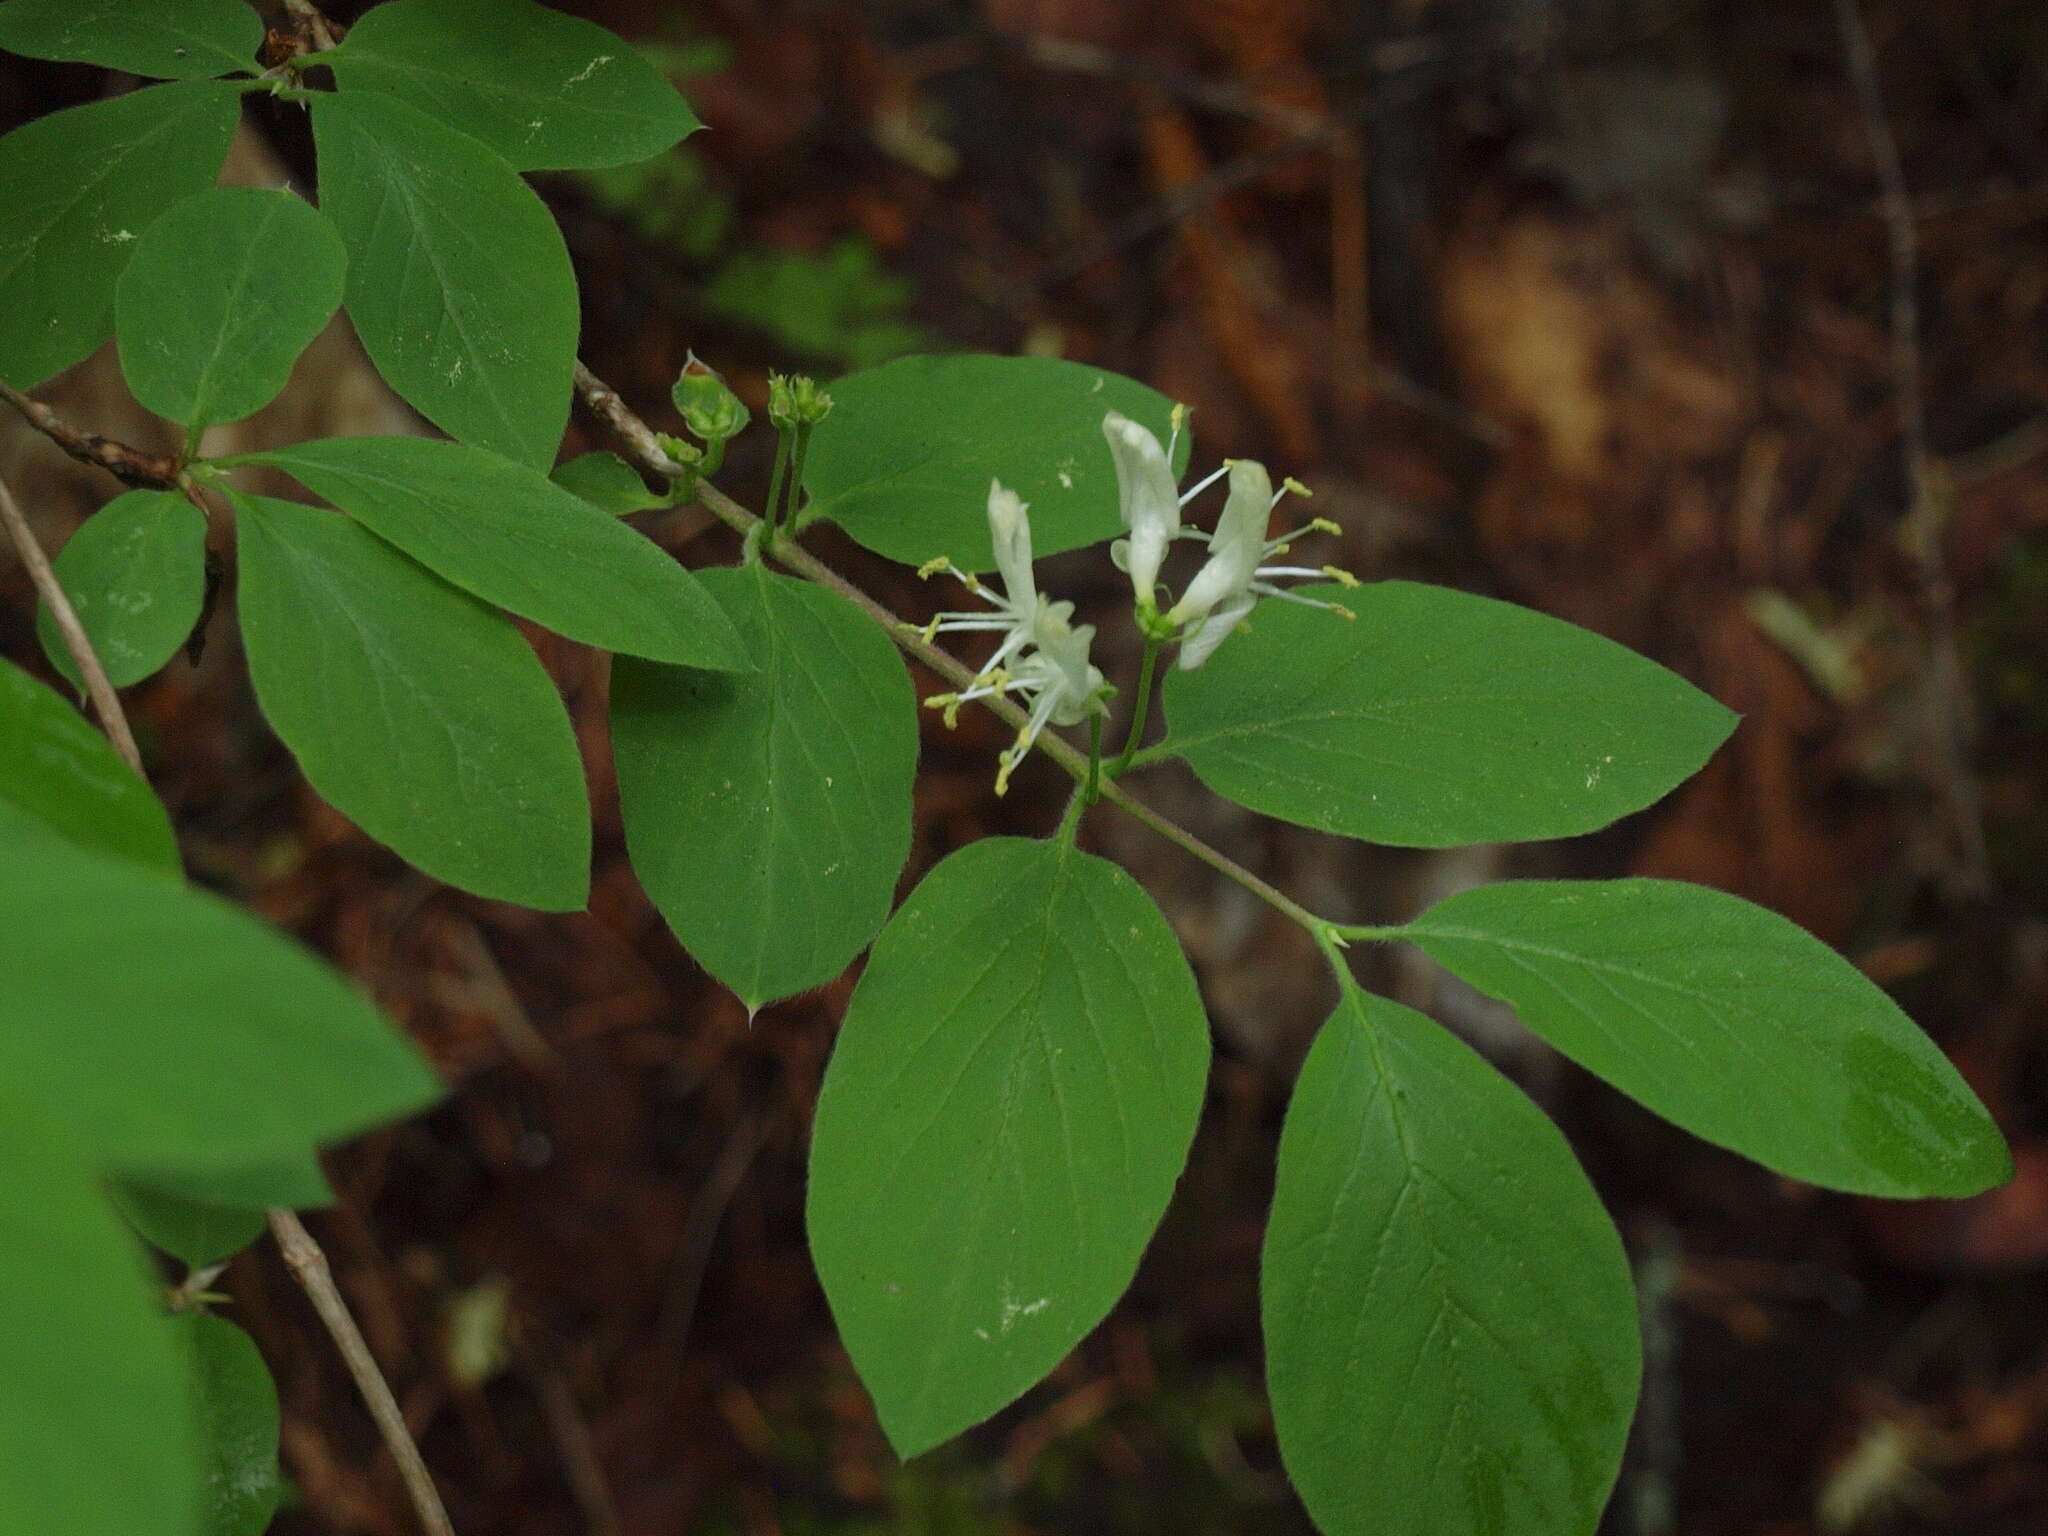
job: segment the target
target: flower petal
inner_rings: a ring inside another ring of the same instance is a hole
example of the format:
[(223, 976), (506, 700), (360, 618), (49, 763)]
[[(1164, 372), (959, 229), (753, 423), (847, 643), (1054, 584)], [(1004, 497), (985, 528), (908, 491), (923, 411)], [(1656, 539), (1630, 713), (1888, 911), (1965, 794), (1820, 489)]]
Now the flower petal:
[(1028, 611), (1035, 601), (1036, 592), (1027, 504), (1013, 491), (992, 480), (988, 499), (987, 510), (996, 560), (1010, 605), (1013, 609)]
[(1117, 473), (1121, 519), (1131, 531), (1127, 560), (1136, 593), (1141, 600), (1150, 599), (1167, 550), (1179, 528), (1179, 504), (1175, 477), (1167, 456), (1154, 433), (1135, 421), (1112, 410), (1104, 416), (1103, 428)]

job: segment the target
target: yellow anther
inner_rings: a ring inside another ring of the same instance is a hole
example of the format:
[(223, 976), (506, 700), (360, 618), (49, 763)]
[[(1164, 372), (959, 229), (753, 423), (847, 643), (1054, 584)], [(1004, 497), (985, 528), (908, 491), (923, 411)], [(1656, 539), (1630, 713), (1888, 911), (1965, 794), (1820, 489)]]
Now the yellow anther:
[(1312, 497), (1314, 492), (1292, 476), (1283, 479), (1282, 489), (1304, 497)]
[(1010, 777), (1022, 755), (1007, 750), (999, 756), (999, 771), (996, 779), (994, 792), (999, 799), (1006, 794)]
[(948, 557), (941, 555), (925, 562), (917, 568), (916, 574), (921, 579), (927, 580), (933, 575), (952, 569), (952, 563)]
[(935, 615), (925, 626), (905, 626), (914, 630), (926, 644), (930, 644), (934, 641), (942, 620)]
[(971, 594), (979, 595), (983, 589), (983, 585), (973, 572), (962, 572), (956, 570), (955, 574)]
[(1282, 540), (1268, 546), (1267, 553), (1274, 556), (1283, 555), (1291, 550), (1291, 544)]
[(1170, 413), (1170, 429), (1176, 434), (1184, 428), (1189, 414), (1189, 407), (1183, 403), (1176, 402), (1173, 406)]
[(1340, 568), (1327, 565), (1321, 568), (1322, 574), (1346, 588), (1357, 588), (1360, 584), (1359, 579), (1351, 573)]
[(1312, 520), (1308, 526), (1311, 530), (1333, 535), (1341, 535), (1343, 531), (1341, 525), (1331, 519), (1319, 517)]

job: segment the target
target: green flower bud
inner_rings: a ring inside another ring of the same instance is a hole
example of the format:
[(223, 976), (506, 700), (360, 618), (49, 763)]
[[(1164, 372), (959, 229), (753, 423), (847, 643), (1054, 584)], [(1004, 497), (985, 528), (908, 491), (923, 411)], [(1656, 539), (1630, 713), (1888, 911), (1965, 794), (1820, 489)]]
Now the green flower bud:
[(813, 426), (828, 414), (832, 406), (832, 399), (817, 386), (816, 381), (807, 376), (770, 373), (769, 378), (769, 412), (771, 421), (782, 429)]
[(719, 443), (736, 436), (746, 428), (751, 418), (750, 411), (718, 374), (691, 354), (672, 391), (672, 399), (690, 432), (707, 443)]

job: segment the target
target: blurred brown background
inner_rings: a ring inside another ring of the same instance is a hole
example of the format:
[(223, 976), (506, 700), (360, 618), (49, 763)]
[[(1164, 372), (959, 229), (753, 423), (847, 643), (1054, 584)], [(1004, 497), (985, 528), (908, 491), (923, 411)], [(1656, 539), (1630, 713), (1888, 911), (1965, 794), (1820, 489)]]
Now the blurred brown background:
[[(2026, 0), (1830, 0), (890, 0), (573, 4), (660, 53), (712, 129), (648, 168), (543, 181), (584, 278), (586, 359), (660, 425), (686, 347), (719, 366), (759, 408), (769, 366), (829, 374), (923, 347), (1051, 351), (1127, 372), (1194, 406), (1197, 462), (1253, 454), (1313, 485), (1360, 575), (1417, 575), (1533, 604), (1650, 652), (1745, 714), (1742, 730), (1701, 777), (1654, 811), (1570, 845), (1395, 856), (1256, 822), (1159, 769), (1140, 790), (1331, 915), (1391, 921), (1450, 889), (1512, 873), (1652, 873), (1709, 882), (1777, 907), (1848, 952), (1944, 1044), (2002, 1119), (2020, 1158), (2014, 1185), (1966, 1204), (1893, 1205), (1814, 1193), (1684, 1137), (1554, 1058), (1494, 1007), (1401, 959), (1373, 978), (1468, 1033), (1562, 1122), (1638, 1260), (1650, 1362), (1636, 1440), (1605, 1528), (1619, 1536), (1880, 1531), (2004, 1536), (2048, 1527), (2048, 871), (2048, 51), (2048, 8)], [(1279, 1473), (1259, 1387), (1255, 1258), (1287, 1083), (1330, 996), (1310, 950), (1281, 922), (1105, 810), (1082, 833), (1145, 878), (1195, 955), (1218, 1028), (1212, 1099), (1186, 1180), (1129, 1298), (1046, 1384), (958, 1444), (899, 1469), (836, 1343), (800, 1237), (807, 1116), (851, 979), (749, 1020), (663, 930), (623, 861), (603, 730), (603, 660), (537, 636), (579, 718), (598, 804), (599, 876), (589, 915), (550, 919), (443, 891), (365, 840), (307, 791), (253, 709), (230, 622), (215, 616), (204, 655), (133, 691), (131, 708), (195, 874), (307, 937), (373, 990), (448, 1074), (448, 1104), (332, 1159), (343, 1208), (315, 1221), (467, 1536), (1307, 1531)], [(280, 1374), (299, 1505), (280, 1532), (408, 1532), (395, 1478), (305, 1306), (268, 1252), (239, 1259), (225, 1285)], [(1058, 787), (1042, 764), (992, 801), (994, 721), (929, 719), (911, 871), (988, 830), (1049, 831)], [(288, 400), (238, 431), (267, 440), (408, 427), (339, 331), (311, 353)], [(111, 492), (9, 419), (0, 462), (54, 544)], [(163, 448), (103, 356), (41, 392), (82, 424)], [(95, 71), (0, 60), (0, 125), (120, 87)], [(310, 184), (303, 120), (263, 103), (234, 174)], [(1048, 583), (1092, 597), (1113, 678), (1130, 684), (1113, 570), (1080, 555)], [(814, 542), (906, 614), (929, 592), (822, 529)], [(0, 562), (0, 650), (38, 669), (26, 578)], [(697, 562), (732, 559), (728, 542), (678, 513), (654, 531)], [(770, 443), (756, 432), (721, 482), (758, 502)], [(1884, 112), (1857, 87), (1859, 33)], [(579, 414), (571, 449), (605, 445)]]

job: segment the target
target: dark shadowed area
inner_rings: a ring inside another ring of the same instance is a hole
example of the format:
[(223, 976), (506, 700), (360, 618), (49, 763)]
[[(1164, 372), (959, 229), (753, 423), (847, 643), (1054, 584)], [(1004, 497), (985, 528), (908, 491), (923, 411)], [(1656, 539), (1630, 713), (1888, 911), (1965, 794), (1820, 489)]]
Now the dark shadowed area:
[[(1890, 1203), (1814, 1192), (1685, 1136), (1584, 1074), (1412, 951), (1376, 956), (1387, 989), (1470, 1038), (1560, 1122), (1620, 1227), (1639, 1275), (1647, 1371), (1637, 1432), (1603, 1531), (1619, 1536), (2018, 1536), (2048, 1528), (2048, 446), (2048, 7), (2019, 0), (1479, 0), (582, 0), (568, 5), (651, 50), (710, 127), (644, 167), (539, 178), (583, 279), (585, 359), (658, 427), (678, 430), (667, 389), (692, 348), (763, 414), (769, 368), (832, 376), (915, 350), (1036, 351), (1120, 370), (1193, 407), (1196, 469), (1251, 455), (1310, 485), (1361, 577), (1415, 576), (1536, 606), (1644, 650), (1746, 717), (1709, 769), (1656, 809), (1569, 843), (1398, 854), (1255, 820), (1165, 764), (1133, 782), (1158, 806), (1332, 916), (1394, 923), (1449, 892), (1509, 875), (1659, 875), (1708, 883), (1776, 908), (1848, 954), (1941, 1043), (2000, 1119), (2019, 1162), (2012, 1185), (1965, 1203)], [(214, 614), (203, 647), (127, 696), (193, 875), (318, 946), (422, 1043), (451, 1085), (445, 1106), (330, 1158), (341, 1207), (311, 1217), (466, 1536), (1308, 1532), (1279, 1468), (1261, 1385), (1256, 1263), (1285, 1095), (1334, 990), (1302, 933), (1105, 805), (1080, 833), (1146, 882), (1196, 961), (1218, 1055), (1190, 1167), (1130, 1295), (1047, 1382), (963, 1440), (899, 1466), (836, 1339), (801, 1236), (811, 1106), (854, 976), (753, 1017), (682, 953), (626, 865), (605, 728), (606, 659), (528, 627), (574, 712), (597, 807), (597, 877), (589, 913), (552, 917), (455, 894), (407, 868), (316, 799), (256, 712), (232, 623)], [(402, 1536), (414, 1529), (395, 1475), (299, 1292), (267, 1245), (238, 1258), (221, 1284), (279, 1376), (296, 1505), (278, 1532)], [(951, 732), (927, 710), (910, 881), (975, 836), (1052, 829), (1065, 780), (1036, 759), (994, 800), (1001, 722), (969, 710)], [(227, 432), (246, 445), (413, 427), (339, 330), (315, 345), (282, 403)], [(116, 490), (7, 416), (0, 464), (52, 548)], [(38, 392), (76, 421), (158, 451), (178, 446), (127, 397), (107, 352)], [(1061, 558), (1055, 579), (1103, 629), (1096, 660), (1127, 693), (1138, 663), (1123, 578), (1088, 552)], [(98, 71), (0, 58), (0, 128), (124, 86)], [(313, 161), (301, 113), (259, 102), (229, 179), (305, 186)], [(935, 591), (822, 526), (806, 540), (905, 616), (928, 614)], [(0, 560), (0, 651), (46, 678), (25, 574)], [(692, 565), (736, 559), (730, 535), (687, 509), (652, 525)], [(736, 443), (720, 485), (759, 506), (774, 444), (760, 428)], [(567, 452), (611, 446), (579, 410)], [(1882, 110), (1857, 85), (1859, 33)]]

